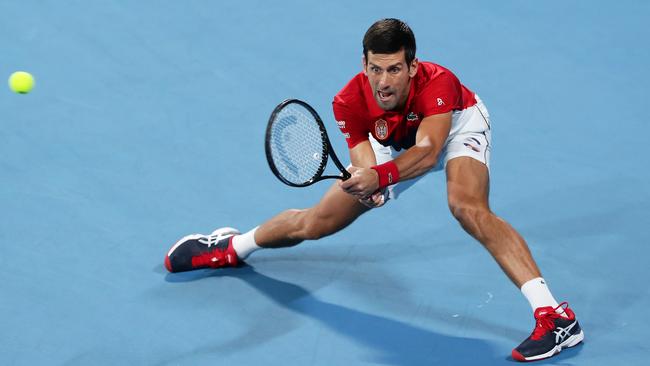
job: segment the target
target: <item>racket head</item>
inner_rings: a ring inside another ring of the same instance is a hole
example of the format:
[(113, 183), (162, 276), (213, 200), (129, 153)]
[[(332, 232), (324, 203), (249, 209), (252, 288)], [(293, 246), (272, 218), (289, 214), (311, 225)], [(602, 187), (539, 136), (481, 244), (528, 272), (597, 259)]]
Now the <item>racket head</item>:
[(305, 187), (318, 181), (325, 169), (329, 153), (329, 143), (324, 125), (316, 111), (306, 103), (297, 99), (288, 99), (279, 104), (272, 112), (267, 127), (265, 141), (265, 150), (268, 164), (274, 175), (284, 183), (294, 187)]

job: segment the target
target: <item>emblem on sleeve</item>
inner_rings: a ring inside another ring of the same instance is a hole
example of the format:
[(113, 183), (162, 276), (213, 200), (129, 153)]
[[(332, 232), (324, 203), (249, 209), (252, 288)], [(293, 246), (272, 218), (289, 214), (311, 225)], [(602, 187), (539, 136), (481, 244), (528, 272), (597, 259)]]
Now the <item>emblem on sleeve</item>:
[(384, 119), (380, 119), (375, 122), (375, 134), (378, 139), (383, 140), (388, 136), (388, 128), (387, 123)]
[(443, 98), (437, 98), (437, 102), (438, 106), (440, 106), (444, 105), (444, 103), (442, 99)]

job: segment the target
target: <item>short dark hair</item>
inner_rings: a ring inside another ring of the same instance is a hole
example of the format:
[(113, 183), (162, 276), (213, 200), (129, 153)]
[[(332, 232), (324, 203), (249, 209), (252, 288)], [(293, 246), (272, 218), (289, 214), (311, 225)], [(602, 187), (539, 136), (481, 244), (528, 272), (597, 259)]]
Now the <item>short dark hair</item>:
[(406, 62), (409, 67), (415, 57), (416, 49), (415, 37), (410, 27), (404, 22), (398, 19), (391, 18), (382, 19), (374, 23), (366, 32), (363, 39), (363, 52), (367, 63), (368, 51), (378, 54), (392, 54), (404, 49)]

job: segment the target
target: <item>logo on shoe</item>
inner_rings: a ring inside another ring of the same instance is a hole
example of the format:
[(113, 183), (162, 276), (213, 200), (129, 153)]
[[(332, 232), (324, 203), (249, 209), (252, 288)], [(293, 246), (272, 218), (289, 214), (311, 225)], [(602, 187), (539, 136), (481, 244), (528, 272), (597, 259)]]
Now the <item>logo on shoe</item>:
[(556, 344), (561, 344), (567, 337), (571, 336), (571, 333), (570, 333), (573, 328), (577, 323), (577, 321), (574, 321), (573, 323), (566, 327), (565, 328), (559, 327), (555, 328), (558, 330), (553, 332), (556, 336), (555, 340)]

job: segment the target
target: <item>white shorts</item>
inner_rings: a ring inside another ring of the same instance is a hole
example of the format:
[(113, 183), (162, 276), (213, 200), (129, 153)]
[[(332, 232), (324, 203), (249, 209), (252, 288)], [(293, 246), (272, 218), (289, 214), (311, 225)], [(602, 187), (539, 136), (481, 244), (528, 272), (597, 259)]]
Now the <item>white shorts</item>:
[[(475, 159), (486, 165), (489, 169), (491, 146), (491, 137), (489, 113), (480, 98), (476, 95), (477, 104), (467, 109), (453, 112), (452, 117), (452, 124), (450, 133), (441, 152), (438, 164), (428, 172), (444, 170), (448, 161), (458, 157), (467, 156)], [(370, 135), (369, 139), (375, 153), (377, 164), (381, 164), (390, 161), (406, 150), (396, 151), (391, 147), (383, 146)], [(419, 177), (387, 187), (386, 199), (395, 199), (419, 179)]]

